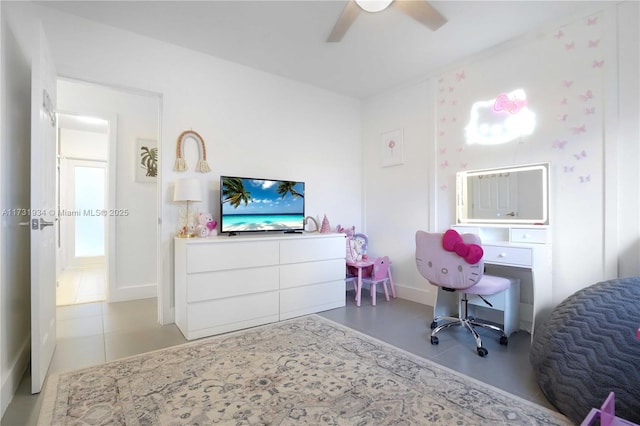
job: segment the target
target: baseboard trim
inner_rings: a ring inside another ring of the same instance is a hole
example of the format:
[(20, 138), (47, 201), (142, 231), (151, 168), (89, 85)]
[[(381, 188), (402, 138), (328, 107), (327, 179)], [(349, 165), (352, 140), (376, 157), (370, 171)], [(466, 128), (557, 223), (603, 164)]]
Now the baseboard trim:
[(157, 297), (157, 286), (156, 282), (151, 284), (146, 284), (142, 285), (119, 288), (110, 291), (109, 298), (109, 302), (119, 302), (142, 299)]
[(18, 357), (2, 379), (1, 394), (1, 414), (0, 419), (4, 415), (6, 410), (10, 404), (16, 392), (21, 380), (29, 365), (31, 352), (30, 341), (30, 336), (27, 336), (20, 350)]
[(408, 300), (425, 305), (434, 306), (435, 300), (436, 292), (429, 288), (421, 289), (395, 284), (396, 293), (397, 297), (403, 299)]

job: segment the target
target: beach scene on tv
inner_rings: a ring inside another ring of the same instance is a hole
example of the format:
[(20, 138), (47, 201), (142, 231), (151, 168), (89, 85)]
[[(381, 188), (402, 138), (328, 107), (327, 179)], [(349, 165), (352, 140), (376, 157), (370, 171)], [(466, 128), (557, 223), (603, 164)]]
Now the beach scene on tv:
[(231, 177), (221, 177), (221, 213), (222, 219), (221, 232), (266, 231), (285, 231), (302, 230), (304, 226), (304, 183), (291, 181), (271, 180)]

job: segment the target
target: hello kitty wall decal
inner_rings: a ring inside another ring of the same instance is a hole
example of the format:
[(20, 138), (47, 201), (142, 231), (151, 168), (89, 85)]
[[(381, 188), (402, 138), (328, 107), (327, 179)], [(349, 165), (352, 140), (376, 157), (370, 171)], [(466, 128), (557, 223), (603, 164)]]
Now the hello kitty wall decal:
[[(552, 161), (558, 165), (556, 170), (575, 185), (586, 185), (598, 180), (601, 174), (596, 156), (592, 154), (601, 148), (604, 128), (604, 74), (607, 64), (604, 58), (606, 48), (602, 11), (550, 29), (534, 39), (525, 39), (485, 58), (466, 63), (463, 67), (444, 73), (436, 79), (435, 96), (435, 130), (439, 191), (451, 191), (452, 186), (448, 184), (456, 170), (472, 167), (484, 167), (502, 159), (534, 158), (541, 161)], [(501, 153), (499, 157), (489, 157), (496, 150)]]

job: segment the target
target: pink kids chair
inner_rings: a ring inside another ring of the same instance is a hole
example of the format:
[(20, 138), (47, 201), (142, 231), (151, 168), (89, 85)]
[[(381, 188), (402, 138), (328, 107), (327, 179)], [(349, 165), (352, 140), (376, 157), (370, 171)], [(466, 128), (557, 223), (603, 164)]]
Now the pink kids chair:
[(390, 276), (390, 262), (388, 256), (380, 257), (375, 259), (370, 274), (362, 277), (362, 285), (367, 284), (370, 286), (370, 292), (372, 300), (372, 305), (376, 306), (376, 288), (377, 284), (382, 284), (384, 291), (386, 300), (390, 301), (387, 283), (391, 281)]
[[(507, 345), (508, 337), (502, 329), (494, 325), (481, 322), (469, 316), (467, 310), (468, 301), (467, 294), (489, 296), (510, 289), (511, 279), (493, 276), (484, 275), (483, 251), (480, 245), (480, 238), (473, 234), (459, 234), (454, 230), (449, 230), (445, 233), (429, 233), (422, 231), (416, 231), (416, 260), (417, 268), (421, 275), (429, 281), (432, 285), (440, 287), (434, 308), (434, 316), (431, 326), (431, 344), (439, 344), (436, 334), (445, 329), (456, 326), (462, 326), (469, 330), (475, 339), (478, 356), (485, 357), (489, 353), (482, 345), (482, 340), (474, 327), (481, 327), (495, 331), (500, 334), (500, 344)], [(458, 305), (458, 317), (447, 316), (442, 313), (450, 314), (445, 311), (440, 299), (451, 299), (447, 294), (457, 293), (463, 294), (461, 298), (456, 294)], [(448, 321), (439, 325), (439, 321)]]

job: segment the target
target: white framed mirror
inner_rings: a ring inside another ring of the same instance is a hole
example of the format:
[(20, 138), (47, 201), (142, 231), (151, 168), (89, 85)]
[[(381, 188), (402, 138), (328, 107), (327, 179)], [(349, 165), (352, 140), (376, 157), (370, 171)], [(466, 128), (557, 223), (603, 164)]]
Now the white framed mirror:
[(549, 225), (549, 162), (482, 170), (461, 171), (456, 174), (456, 187), (457, 191), (456, 202), (456, 223), (479, 223)]

